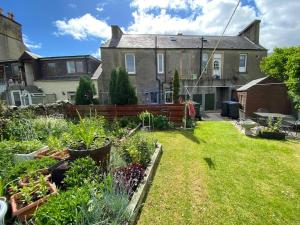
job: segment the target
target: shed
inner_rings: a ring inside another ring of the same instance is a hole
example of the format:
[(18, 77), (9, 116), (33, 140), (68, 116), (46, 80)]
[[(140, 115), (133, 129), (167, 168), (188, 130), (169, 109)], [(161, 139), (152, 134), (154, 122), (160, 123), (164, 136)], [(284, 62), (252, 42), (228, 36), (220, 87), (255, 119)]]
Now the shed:
[(252, 81), (237, 89), (238, 100), (241, 105), (244, 112), (246, 116), (252, 116), (253, 112), (255, 112), (261, 108), (268, 110), (270, 112), (288, 114), (291, 112), (291, 106), (290, 102), (288, 98), (287, 89), (284, 83), (274, 78), (266, 76), (266, 77), (260, 78)]

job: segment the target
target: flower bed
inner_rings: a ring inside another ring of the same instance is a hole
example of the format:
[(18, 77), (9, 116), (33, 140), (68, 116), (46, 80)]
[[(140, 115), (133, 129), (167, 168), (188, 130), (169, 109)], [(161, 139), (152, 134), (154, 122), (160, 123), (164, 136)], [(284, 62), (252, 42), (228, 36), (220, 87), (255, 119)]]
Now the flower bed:
[[(8, 126), (5, 132), (7, 141), (0, 142), (0, 148), (6, 149), (0, 158), (0, 162), (3, 167), (1, 171), (1, 183), (5, 184), (0, 188), (5, 190), (6, 196), (10, 200), (12, 207), (12, 213), (7, 217), (10, 224), (16, 216), (22, 222), (30, 220), (33, 224), (91, 224), (95, 223), (106, 224), (127, 224), (132, 216), (128, 209), (130, 204), (141, 184), (148, 183), (148, 167), (152, 162), (152, 156), (156, 146), (154, 141), (137, 132), (139, 125), (134, 122), (122, 121), (115, 121), (111, 124), (107, 123), (103, 117), (93, 116), (83, 118), (79, 117), (79, 121), (67, 121), (60, 118), (56, 119), (30, 118), (30, 116), (19, 115), (8, 122)], [(28, 161), (13, 162), (14, 153), (29, 154)], [(20, 143), (33, 142), (32, 147), (20, 148), (15, 140), (20, 140)], [(20, 117), (25, 125), (20, 130)], [(57, 192), (56, 187), (57, 184), (59, 195), (51, 196)], [(36, 151), (40, 146), (49, 146)], [(98, 158), (105, 153), (104, 158)], [(108, 149), (107, 153), (102, 149)], [(75, 157), (74, 152), (79, 153)], [(29, 135), (27, 129), (31, 131)], [(14, 136), (14, 141), (10, 138)]]

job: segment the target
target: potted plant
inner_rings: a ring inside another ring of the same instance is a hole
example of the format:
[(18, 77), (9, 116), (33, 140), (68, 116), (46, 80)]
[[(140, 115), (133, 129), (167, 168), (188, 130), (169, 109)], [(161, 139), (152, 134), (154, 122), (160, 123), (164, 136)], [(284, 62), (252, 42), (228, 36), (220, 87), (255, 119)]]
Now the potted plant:
[(12, 214), (13, 216), (17, 216), (21, 221), (24, 221), (31, 217), (31, 215), (35, 212), (36, 208), (45, 202), (49, 197), (50, 196), (57, 193), (57, 190), (54, 184), (53, 184), (48, 181), (46, 181), (45, 177), (41, 176), (37, 185), (36, 183), (31, 181), (28, 185), (22, 187), (18, 193), (12, 195), (10, 199), (12, 210)]
[(36, 171), (31, 171), (27, 174), (25, 174), (21, 175), (18, 181), (20, 187), (23, 187), (28, 185), (32, 182), (36, 184), (38, 183), (42, 176), (48, 182), (51, 177), (51, 173), (50, 175), (48, 169), (41, 169)]
[(80, 119), (78, 124), (72, 126), (73, 136), (74, 140), (71, 143), (68, 148), (69, 155), (71, 160), (73, 160), (81, 157), (85, 157), (90, 156), (96, 163), (101, 165), (104, 170), (107, 170), (108, 162), (109, 164), (111, 145), (111, 141), (107, 138), (106, 138), (103, 126), (98, 120), (97, 117), (83, 118), (78, 114)]
[(36, 156), (36, 158), (41, 158), (47, 156), (48, 156), (57, 160), (60, 160), (67, 159), (69, 156), (67, 149), (65, 148), (59, 139), (53, 136), (50, 136), (47, 141), (48, 146), (43, 150), (45, 151), (40, 151)]
[(268, 126), (260, 131), (259, 134), (259, 136), (267, 139), (272, 139), (281, 140), (285, 139), (285, 133), (280, 131), (281, 126), (282, 122), (282, 118), (278, 118), (277, 120), (273, 121), (273, 119), (269, 117), (268, 120)]
[(4, 224), (4, 220), (7, 210), (7, 205), (6, 198), (4, 196), (4, 183), (2, 177), (0, 177), (0, 224)]
[(251, 120), (244, 120), (246, 121), (241, 121), (240, 124), (243, 129), (244, 127), (245, 135), (247, 136), (251, 136), (252, 134), (251, 129), (255, 127), (256, 127), (257, 123)]

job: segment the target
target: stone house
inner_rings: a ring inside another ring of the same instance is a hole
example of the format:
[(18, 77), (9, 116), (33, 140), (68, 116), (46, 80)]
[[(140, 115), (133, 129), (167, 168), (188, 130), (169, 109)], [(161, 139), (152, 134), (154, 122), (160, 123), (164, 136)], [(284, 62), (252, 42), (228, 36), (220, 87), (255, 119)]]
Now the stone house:
[(88, 55), (67, 56), (49, 57), (42, 57), (35, 54), (26, 49), (22, 39), (22, 34), (21, 25), (15, 21), (12, 12), (6, 16), (2, 15), (2, 11), (0, 8), (0, 99), (4, 100), (10, 105), (22, 106), (43, 103), (51, 103), (57, 101), (66, 100), (74, 102), (75, 92), (78, 86), (80, 76), (85, 75), (90, 76), (95, 84), (96, 89), (98, 93), (98, 79), (102, 70), (100, 61), (92, 56)]
[(109, 104), (109, 83), (111, 71), (118, 66), (125, 67), (136, 90), (140, 104), (172, 103), (172, 81), (175, 70), (178, 70), (180, 78), (180, 94), (184, 97), (193, 89), (201, 73), (211, 56), (209, 63), (197, 85), (192, 96), (194, 101), (201, 103), (205, 110), (214, 110), (220, 108), (222, 101), (227, 100), (236, 99), (236, 89), (252, 80), (265, 76), (260, 70), (260, 62), (267, 54), (267, 50), (259, 44), (260, 20), (255, 20), (236, 36), (226, 36), (222, 38), (220, 43), (213, 56), (211, 55), (216, 44), (220, 36), (206, 36), (184, 35), (180, 33), (176, 35), (142, 34), (124, 34), (118, 26), (112, 25), (112, 35), (111, 39), (101, 46), (101, 53), (103, 64), (103, 71), (99, 80), (99, 92), (100, 102), (104, 104)]

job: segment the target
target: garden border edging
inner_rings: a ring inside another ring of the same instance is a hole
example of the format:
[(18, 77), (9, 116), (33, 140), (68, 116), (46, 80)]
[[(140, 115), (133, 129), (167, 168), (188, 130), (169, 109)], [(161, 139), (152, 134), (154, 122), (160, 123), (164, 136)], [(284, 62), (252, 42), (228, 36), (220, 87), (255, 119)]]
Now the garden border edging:
[(132, 197), (131, 201), (127, 207), (127, 211), (129, 212), (130, 216), (129, 225), (135, 225), (139, 217), (140, 212), (144, 202), (147, 196), (148, 191), (150, 190), (150, 186), (152, 185), (152, 181), (153, 179), (161, 157), (163, 152), (162, 147), (162, 145), (158, 143), (156, 149), (151, 158), (151, 162), (149, 166), (147, 168), (145, 172), (146, 176)]

